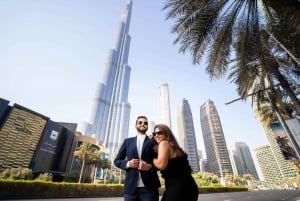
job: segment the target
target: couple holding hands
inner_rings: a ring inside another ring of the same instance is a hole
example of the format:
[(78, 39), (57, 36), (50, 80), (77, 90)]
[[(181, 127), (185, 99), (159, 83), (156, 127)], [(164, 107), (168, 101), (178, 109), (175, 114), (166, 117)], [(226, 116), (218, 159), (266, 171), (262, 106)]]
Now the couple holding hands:
[(115, 166), (126, 171), (124, 187), (124, 201), (159, 201), (159, 192), (160, 182), (157, 173), (159, 170), (165, 182), (165, 189), (161, 201), (197, 201), (198, 197), (198, 188), (191, 174), (192, 171), (188, 161), (188, 156), (178, 144), (174, 134), (168, 126), (163, 124), (159, 124), (154, 127), (153, 137), (146, 136), (146, 133), (148, 129), (148, 119), (144, 116), (138, 116), (136, 122), (137, 135), (124, 140), (114, 161)]

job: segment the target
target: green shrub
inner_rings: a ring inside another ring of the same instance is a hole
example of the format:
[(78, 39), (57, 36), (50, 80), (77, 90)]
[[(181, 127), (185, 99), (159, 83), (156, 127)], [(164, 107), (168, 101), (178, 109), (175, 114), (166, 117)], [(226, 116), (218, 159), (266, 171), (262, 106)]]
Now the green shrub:
[(20, 167), (18, 168), (14, 168), (6, 169), (0, 173), (0, 178), (6, 179), (21, 180), (31, 180), (33, 177), (32, 170), (28, 168), (24, 168)]
[(47, 182), (34, 180), (32, 181), (24, 181), (4, 180), (0, 180), (0, 199), (4, 199), (33, 198), (45, 198), (54, 197), (52, 198), (59, 197), (96, 197), (94, 196), (101, 197), (119, 197), (123, 196), (123, 185), (117, 184), (112, 184), (108, 185), (102, 184), (87, 184), (69, 183), (65, 183)]
[[(0, 199), (16, 199), (23, 198), (21, 199), (42, 198), (75, 197), (122, 197), (124, 188), (123, 184), (83, 184), (75, 183), (53, 182), (49, 182), (33, 180), (32, 181), (24, 180), (23, 181), (5, 180), (1, 179), (0, 182)], [(199, 193), (233, 192), (238, 191), (245, 191), (249, 190), (245, 187), (219, 187), (207, 186), (205, 187), (199, 187)], [(162, 194), (165, 188), (159, 188), (160, 194)]]
[(35, 178), (35, 180), (46, 181), (52, 181), (53, 175), (50, 173), (41, 173), (38, 175), (39, 176)]
[(79, 180), (80, 173), (78, 172), (72, 171), (74, 172), (67, 173), (64, 178), (65, 183), (66, 182), (73, 183), (77, 183)]

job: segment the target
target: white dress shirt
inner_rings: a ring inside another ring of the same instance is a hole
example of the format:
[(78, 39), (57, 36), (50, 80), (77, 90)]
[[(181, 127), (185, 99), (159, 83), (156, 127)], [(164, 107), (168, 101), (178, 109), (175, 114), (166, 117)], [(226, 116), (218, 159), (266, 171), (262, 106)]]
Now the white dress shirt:
[[(146, 135), (144, 134), (145, 135), (139, 134), (137, 134), (137, 149), (140, 161), (141, 159), (142, 149), (143, 145)], [(142, 181), (140, 173), (139, 174), (139, 179), (138, 177), (137, 187), (144, 187), (143, 181)]]

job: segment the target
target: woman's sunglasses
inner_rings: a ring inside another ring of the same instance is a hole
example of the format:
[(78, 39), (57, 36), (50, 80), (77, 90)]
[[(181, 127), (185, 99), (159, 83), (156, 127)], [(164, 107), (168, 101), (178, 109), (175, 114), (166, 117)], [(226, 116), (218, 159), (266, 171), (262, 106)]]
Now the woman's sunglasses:
[(156, 132), (151, 133), (153, 134), (153, 136), (166, 134), (162, 131), (158, 131)]

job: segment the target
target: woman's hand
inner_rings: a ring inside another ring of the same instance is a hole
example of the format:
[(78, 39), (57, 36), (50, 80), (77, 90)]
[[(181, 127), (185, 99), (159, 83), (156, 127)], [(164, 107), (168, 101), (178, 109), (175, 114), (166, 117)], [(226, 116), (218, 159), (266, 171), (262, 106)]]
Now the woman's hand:
[(152, 167), (152, 165), (147, 163), (148, 162), (146, 162), (142, 160), (141, 159), (139, 165), (138, 169), (143, 171), (147, 171), (151, 169)]

